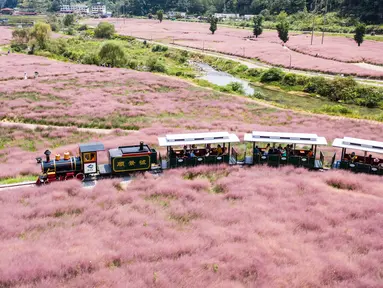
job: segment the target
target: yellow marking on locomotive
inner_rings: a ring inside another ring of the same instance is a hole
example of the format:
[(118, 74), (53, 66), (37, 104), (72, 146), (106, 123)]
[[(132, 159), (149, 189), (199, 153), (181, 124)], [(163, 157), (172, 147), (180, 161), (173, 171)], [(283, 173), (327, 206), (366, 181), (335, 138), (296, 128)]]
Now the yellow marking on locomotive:
[(134, 166), (135, 165), (135, 161), (133, 160), (132, 160), (128, 162), (129, 167), (130, 166)]
[(124, 161), (121, 161), (117, 162), (117, 167), (125, 167), (125, 165)]
[(140, 160), (139, 163), (141, 165), (146, 165), (146, 163), (147, 165), (146, 160)]

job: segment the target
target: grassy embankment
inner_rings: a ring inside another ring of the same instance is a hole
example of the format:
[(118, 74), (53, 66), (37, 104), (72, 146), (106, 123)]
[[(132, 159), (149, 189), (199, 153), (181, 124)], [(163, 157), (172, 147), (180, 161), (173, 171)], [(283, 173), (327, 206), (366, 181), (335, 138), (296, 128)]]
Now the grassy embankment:
[[(378, 121), (383, 121), (383, 89), (364, 86), (358, 84), (351, 78), (338, 78), (331, 80), (316, 76), (310, 77), (289, 73), (285, 73), (278, 69), (274, 68), (265, 71), (260, 69), (249, 69), (245, 66), (234, 61), (207, 56), (201, 56), (201, 60), (209, 64), (218, 70), (226, 72), (239, 78), (247, 80), (254, 85), (255, 91), (253, 98), (264, 101), (270, 102), (274, 105), (284, 108), (297, 110), (301, 110), (314, 113), (334, 115), (341, 115), (346, 117), (368, 119)], [(203, 80), (198, 80), (198, 83), (202, 86), (214, 87), (215, 86)], [(215, 87), (216, 89), (225, 90), (221, 88)]]

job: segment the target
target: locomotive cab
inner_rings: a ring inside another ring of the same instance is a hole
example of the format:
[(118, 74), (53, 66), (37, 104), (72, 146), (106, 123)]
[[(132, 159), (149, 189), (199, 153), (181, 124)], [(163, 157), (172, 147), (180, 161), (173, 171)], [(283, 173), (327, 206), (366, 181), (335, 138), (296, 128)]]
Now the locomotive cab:
[(84, 176), (85, 177), (89, 176), (90, 175), (98, 173), (97, 156), (97, 152), (100, 151), (104, 151), (105, 149), (103, 144), (98, 142), (93, 143), (81, 144), (79, 146), (79, 151), (81, 159), (81, 165)]
[(79, 156), (70, 156), (69, 152), (64, 153), (64, 157), (62, 159), (60, 154), (56, 154), (52, 160), (51, 157), (51, 151), (47, 150), (44, 153), (46, 157), (44, 162), (41, 157), (36, 158), (37, 163), (41, 165), (42, 175), (40, 175), (36, 183), (38, 185), (50, 183), (50, 182), (67, 180), (75, 178), (82, 181), (87, 177), (92, 175), (98, 173), (97, 162), (97, 152), (105, 150), (103, 144), (97, 143), (79, 144)]

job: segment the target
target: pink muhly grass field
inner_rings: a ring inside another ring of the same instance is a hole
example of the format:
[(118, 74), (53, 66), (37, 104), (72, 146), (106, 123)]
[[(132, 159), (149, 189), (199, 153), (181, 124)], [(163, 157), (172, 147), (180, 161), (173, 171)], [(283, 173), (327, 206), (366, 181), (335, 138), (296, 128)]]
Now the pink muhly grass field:
[[(12, 30), (6, 27), (2, 26), (0, 26), (0, 45), (8, 44), (11, 40), (12, 38)], [(1, 56), (1, 52), (0, 54)]]
[(5, 191), (0, 194), (0, 286), (8, 287), (250, 287), (380, 287), (382, 283), (383, 245), (381, 238), (383, 231), (383, 213), (381, 181), (379, 177), (338, 172), (318, 173), (292, 168), (274, 169), (257, 167), (249, 169), (207, 166), (188, 170), (169, 171), (159, 178), (148, 175), (140, 176), (124, 189), (116, 180), (99, 181), (93, 190), (84, 189), (76, 182), (61, 183), (47, 187)]
[[(223, 27), (219, 25), (215, 35), (211, 35), (208, 23), (189, 23), (176, 21), (164, 21), (160, 23), (154, 20), (134, 19), (126, 19), (125, 23), (120, 19), (114, 19), (102, 20), (94, 19), (87, 22), (94, 25), (101, 21), (109, 21), (115, 24), (118, 33), (125, 35), (170, 43), (183, 46), (220, 52), (222, 53), (250, 58), (256, 58), (267, 63), (278, 66), (289, 67), (290, 63), (290, 52), (292, 59), (292, 68), (302, 70), (316, 71), (334, 74), (355, 75), (365, 77), (383, 78), (383, 71), (378, 69), (369, 69), (365, 67), (360, 67), (355, 64), (346, 62), (367, 62), (379, 64), (383, 63), (382, 51), (383, 47), (383, 42), (365, 41), (360, 48), (352, 39), (326, 36), (324, 47), (317, 43), (321, 40), (315, 39), (315, 46), (310, 46), (310, 39), (305, 35), (290, 33), (290, 39), (287, 45), (300, 52), (282, 50), (282, 42), (278, 37), (276, 31), (266, 31), (257, 39), (245, 39), (252, 35), (252, 30)], [(323, 56), (321, 60), (316, 57), (317, 52)]]
[(299, 35), (293, 35), (287, 44), (290, 49), (293, 49), (301, 53), (319, 57), (322, 58), (344, 62), (365, 62), (379, 65), (383, 65), (383, 57), (382, 53), (383, 47), (383, 43), (376, 41), (364, 41), (359, 48), (353, 38), (325, 36), (323, 46), (321, 43), (321, 37), (317, 36), (314, 36), (313, 45), (311, 45), (311, 35), (305, 35), (301, 34)]

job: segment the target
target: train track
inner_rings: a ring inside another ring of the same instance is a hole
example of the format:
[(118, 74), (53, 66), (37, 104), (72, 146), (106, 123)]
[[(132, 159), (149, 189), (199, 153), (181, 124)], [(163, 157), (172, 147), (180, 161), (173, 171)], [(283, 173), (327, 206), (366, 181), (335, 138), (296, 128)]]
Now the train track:
[[(0, 185), (0, 191), (4, 190), (3, 191), (11, 189), (15, 189), (25, 187), (33, 187), (37, 186), (35, 181), (30, 181), (28, 182), (23, 182), (10, 184)], [(82, 182), (84, 188), (88, 188), (88, 189), (92, 188), (96, 186), (98, 180), (102, 179), (92, 178), (86, 180)], [(124, 186), (129, 185), (132, 179), (132, 177), (126, 176), (124, 177), (119, 177), (121, 181), (121, 185)], [(75, 180), (68, 180), (71, 181), (77, 181)], [(58, 182), (53, 182), (56, 183)]]
[(23, 187), (31, 187), (36, 186), (36, 181), (31, 181), (27, 182), (23, 182), (10, 184), (0, 185), (0, 190), (11, 189)]

